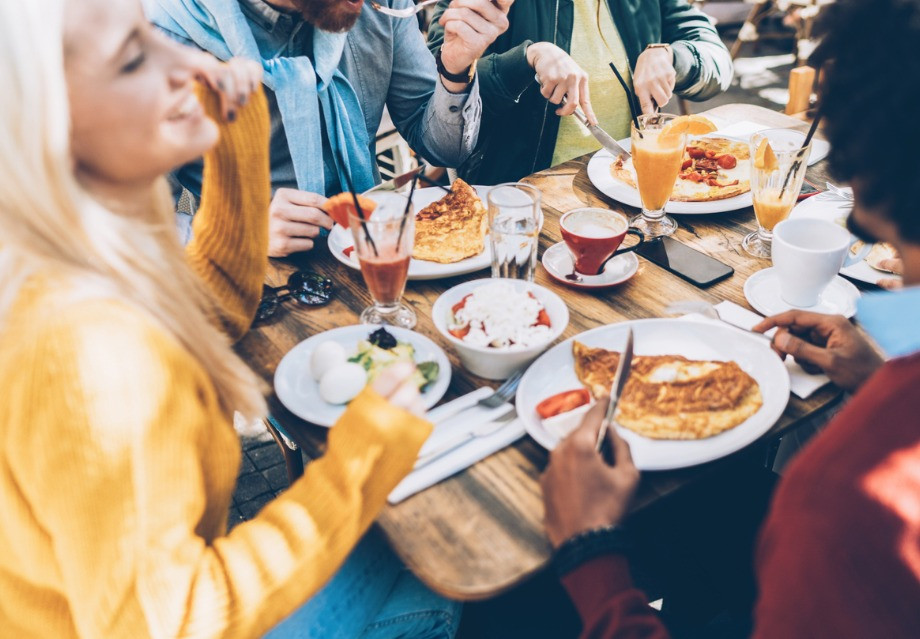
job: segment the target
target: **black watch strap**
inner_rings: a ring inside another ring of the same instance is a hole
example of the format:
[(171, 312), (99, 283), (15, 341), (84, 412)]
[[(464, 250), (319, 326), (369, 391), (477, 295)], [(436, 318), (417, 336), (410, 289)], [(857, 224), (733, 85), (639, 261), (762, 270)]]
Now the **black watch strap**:
[(562, 577), (586, 562), (599, 556), (610, 554), (627, 554), (632, 548), (627, 534), (621, 526), (609, 526), (586, 531), (575, 535), (561, 544), (554, 554), (553, 563), (558, 575)]
[(435, 56), (437, 70), (439, 74), (449, 81), (459, 83), (463, 83), (468, 84), (472, 82), (475, 68), (475, 65), (472, 65), (460, 73), (451, 73), (444, 67), (441, 56), (440, 48)]

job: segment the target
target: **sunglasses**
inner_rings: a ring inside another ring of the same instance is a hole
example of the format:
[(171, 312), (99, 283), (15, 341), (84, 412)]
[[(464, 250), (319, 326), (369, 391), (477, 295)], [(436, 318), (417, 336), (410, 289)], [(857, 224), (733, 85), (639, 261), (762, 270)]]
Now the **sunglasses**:
[(325, 305), (331, 301), (333, 296), (333, 283), (330, 279), (313, 272), (295, 271), (289, 277), (286, 285), (277, 287), (265, 287), (255, 318), (255, 322), (264, 322), (274, 317), (284, 301), (293, 300), (303, 305), (314, 306)]

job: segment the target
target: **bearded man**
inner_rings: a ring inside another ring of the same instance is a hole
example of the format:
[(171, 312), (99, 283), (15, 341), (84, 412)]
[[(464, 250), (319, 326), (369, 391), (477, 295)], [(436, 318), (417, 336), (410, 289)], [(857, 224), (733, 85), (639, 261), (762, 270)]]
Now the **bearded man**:
[[(279, 257), (312, 249), (316, 237), (332, 228), (332, 221), (320, 208), (327, 196), (346, 190), (346, 173), (360, 193), (380, 181), (375, 161), (375, 139), (385, 106), (396, 128), (416, 153), (435, 165), (457, 167), (469, 156), (477, 143), (482, 109), (475, 69), (477, 57), (507, 28), (506, 14), (513, 0), (455, 0), (440, 19), (446, 33), (438, 59), (429, 52), (415, 20), (394, 18), (365, 7), (363, 0), (143, 0), (149, 19), (171, 37), (205, 50), (222, 59), (239, 56), (262, 61), (271, 110), (271, 174), (273, 194), (270, 210), (270, 256)], [(201, 196), (202, 162), (185, 166), (172, 177), (196, 197)], [(394, 8), (411, 7), (411, 0), (382, 0), (380, 4)]]

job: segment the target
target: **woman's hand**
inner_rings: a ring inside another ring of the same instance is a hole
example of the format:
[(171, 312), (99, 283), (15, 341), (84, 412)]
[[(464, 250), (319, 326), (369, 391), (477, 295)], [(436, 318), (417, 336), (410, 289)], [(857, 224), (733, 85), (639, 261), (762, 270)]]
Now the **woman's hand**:
[(761, 333), (778, 326), (772, 344), (774, 349), (783, 359), (787, 354), (793, 356), (800, 365), (807, 369), (818, 369), (826, 374), (834, 383), (842, 388), (853, 391), (859, 388), (884, 363), (883, 359), (857, 329), (846, 318), (803, 311), (789, 311), (763, 320), (752, 329)]
[(541, 94), (553, 104), (560, 104), (565, 96), (566, 104), (555, 111), (558, 116), (571, 115), (580, 104), (591, 125), (597, 125), (597, 119), (591, 105), (588, 82), (589, 76), (567, 53), (557, 46), (548, 42), (539, 42), (529, 45), (526, 54), (528, 63), (534, 70), (541, 87)]
[(579, 533), (619, 523), (625, 515), (639, 481), (639, 473), (632, 460), (628, 444), (611, 428), (607, 436), (611, 438), (615, 465), (609, 466), (595, 449), (596, 437), (606, 411), (607, 401), (600, 400), (585, 416), (580, 426), (557, 445), (551, 454), (549, 463), (541, 479), (545, 511), (546, 532), (553, 547), (557, 548), (568, 539)]
[(244, 58), (233, 58), (226, 63), (221, 62), (210, 54), (201, 52), (199, 56), (199, 61), (196, 67), (197, 79), (220, 95), (221, 112), (224, 119), (231, 122), (236, 119), (237, 110), (248, 103), (250, 95), (257, 90), (262, 81), (263, 70), (260, 63)]
[(638, 57), (633, 78), (633, 88), (644, 114), (653, 113), (660, 107), (664, 107), (671, 99), (676, 81), (676, 74), (673, 64), (673, 55), (669, 48), (655, 47), (646, 50)]
[(416, 367), (407, 362), (399, 362), (388, 367), (379, 374), (372, 384), (373, 389), (395, 406), (408, 411), (418, 416), (423, 416), (426, 411), (420, 395), (418, 387), (412, 378)]

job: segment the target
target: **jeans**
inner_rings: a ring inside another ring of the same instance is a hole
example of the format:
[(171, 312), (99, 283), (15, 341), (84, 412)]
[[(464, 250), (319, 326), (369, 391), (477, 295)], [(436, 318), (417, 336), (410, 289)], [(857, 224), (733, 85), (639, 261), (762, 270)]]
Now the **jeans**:
[(446, 599), (428, 589), (395, 556), (377, 531), (372, 530), (364, 537), (331, 580), (316, 594), (266, 635), (267, 639), (451, 639), (455, 634), (460, 622), (461, 604)]

